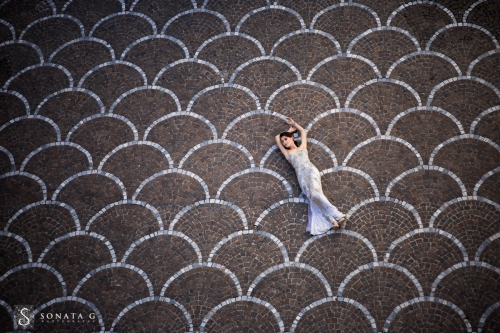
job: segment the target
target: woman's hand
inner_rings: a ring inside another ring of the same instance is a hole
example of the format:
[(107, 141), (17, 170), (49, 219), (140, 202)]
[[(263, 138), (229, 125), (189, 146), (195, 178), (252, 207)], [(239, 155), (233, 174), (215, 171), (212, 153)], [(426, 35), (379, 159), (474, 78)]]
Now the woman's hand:
[(285, 119), (287, 119), (286, 123), (290, 125), (290, 128), (286, 131), (291, 133), (297, 131), (297, 128), (295, 122), (291, 119), (293, 118), (288, 117)]

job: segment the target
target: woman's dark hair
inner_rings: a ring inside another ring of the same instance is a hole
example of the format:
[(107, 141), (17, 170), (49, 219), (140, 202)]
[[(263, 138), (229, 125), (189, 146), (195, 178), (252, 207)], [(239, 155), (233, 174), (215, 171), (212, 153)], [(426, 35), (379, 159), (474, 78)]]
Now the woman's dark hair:
[[(291, 138), (294, 138), (293, 133), (289, 132), (284, 132), (280, 133), (280, 139), (284, 136)], [(300, 142), (294, 140), (295, 145), (298, 147), (300, 144)]]

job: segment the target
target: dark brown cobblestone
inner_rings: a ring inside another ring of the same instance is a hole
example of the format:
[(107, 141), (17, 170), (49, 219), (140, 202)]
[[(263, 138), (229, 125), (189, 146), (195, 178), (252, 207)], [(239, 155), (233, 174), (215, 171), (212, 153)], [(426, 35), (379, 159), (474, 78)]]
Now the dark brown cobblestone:
[(449, 268), (463, 260), (463, 254), (457, 245), (450, 239), (444, 236), (433, 233), (420, 233), (406, 239), (395, 247), (390, 253), (389, 262), (405, 268), (412, 274), (413, 274), (422, 286), (425, 294), (429, 294), (432, 288), (432, 284), (441, 272), (443, 267)]
[(51, 205), (42, 205), (36, 206), (19, 215), (16, 219), (11, 222), (8, 230), (13, 233), (24, 238), (29, 243), (34, 260), (37, 260), (42, 253), (51, 242), (64, 235), (77, 230), (75, 223), (69, 211), (57, 205)]
[(304, 77), (306, 77), (312, 68), (323, 59), (338, 54), (337, 47), (330, 39), (325, 36), (314, 33), (300, 33), (302, 34), (295, 35), (281, 42), (274, 50), (273, 55), (280, 57), (289, 61), (295, 66)]
[(438, 0), (436, 2), (444, 6), (450, 10), (458, 21), (461, 21), (466, 10), (477, 1), (473, 0)]
[(193, 104), (191, 111), (196, 113), (208, 119), (215, 127), (220, 138), (224, 131), (232, 121), (234, 121), (237, 117), (249, 112), (256, 110), (257, 107), (254, 99), (246, 92), (239, 89), (227, 87), (229, 88), (224, 88), (211, 90), (205, 93), (197, 99)]
[(213, 64), (221, 71), (225, 78), (229, 78), (239, 66), (247, 61), (252, 59), (261, 55), (259, 48), (255, 43), (248, 39), (240, 36), (224, 36), (206, 45), (201, 51), (198, 56), (198, 58), (209, 62)]
[(415, 332), (431, 332), (435, 331), (450, 332), (467, 332), (467, 328), (463, 320), (457, 312), (453, 308), (439, 303), (422, 301), (418, 303), (413, 304), (401, 310), (392, 321), (389, 327), (390, 332), (400, 333), (407, 332), (409, 327), (419, 329)]
[(300, 310), (308, 304), (326, 297), (327, 293), (325, 288), (320, 279), (310, 271), (302, 268), (294, 267), (285, 267), (273, 272), (266, 276), (260, 281), (252, 292), (252, 296), (265, 300), (275, 307), (280, 314), (285, 326), (285, 331), (289, 330), (290, 326)]
[(500, 145), (500, 109), (499, 111), (491, 113), (483, 117), (476, 127), (475, 134), (482, 136), (489, 139), (498, 145)]
[(14, 238), (3, 235), (0, 238), (0, 254), (2, 259), (0, 259), (0, 274), (4, 275), (7, 271), (28, 261), (28, 255), (26, 249), (23, 244)]
[(98, 92), (100, 98), (105, 106), (109, 108), (118, 97), (131, 89), (144, 85), (144, 81), (141, 75), (135, 68), (122, 64), (113, 64), (96, 70), (89, 75), (82, 84), (82, 87), (94, 92)]
[(83, 175), (73, 180), (63, 187), (57, 196), (57, 200), (61, 201), (68, 204), (75, 209), (82, 223), (85, 223), (94, 215), (107, 205), (120, 200), (123, 199), (122, 191), (119, 186), (111, 179), (103, 175), (95, 174), (91, 174), (87, 175)]
[(10, 218), (20, 209), (27, 205), (38, 201), (43, 200), (43, 194), (41, 186), (31, 178), (19, 175), (9, 177), (0, 179), (0, 207), (2, 208), (0, 211), (0, 226), (1, 228), (5, 227)]
[[(433, 88), (442, 82), (450, 78), (457, 76), (457, 71), (449, 62), (439, 57), (432, 55), (418, 55), (409, 59), (408, 59), (397, 65), (390, 75), (390, 77), (404, 82), (410, 85), (419, 95), (423, 103), (425, 104)], [(450, 107), (444, 109), (446, 110)]]
[[(328, 281), (334, 294), (338, 293), (338, 289), (344, 279), (354, 270), (363, 265), (373, 262), (373, 254), (363, 241), (351, 235), (334, 233), (316, 240), (307, 247), (300, 257), (300, 262), (307, 264), (320, 270)], [(351, 228), (352, 223), (348, 224)]]
[[(214, 139), (212, 132), (205, 122), (193, 117), (181, 115), (173, 117), (166, 121), (157, 124), (150, 132), (147, 138), (150, 141), (157, 143), (165, 149), (166, 149), (174, 162), (174, 166), (178, 166), (178, 164), (191, 148), (205, 141)], [(144, 111), (148, 115), (147, 111), (150, 111), (150, 109)]]
[(162, 332), (183, 333), (189, 331), (189, 326), (184, 315), (180, 309), (168, 303), (159, 301), (153, 301), (136, 306), (125, 314), (117, 324), (114, 330), (117, 332)]
[(66, 74), (61, 69), (54, 67), (39, 67), (27, 71), (12, 80), (8, 89), (16, 91), (25, 96), (28, 101), (30, 107), (34, 110), (45, 97), (50, 94), (65, 88), (69, 88), (69, 80)]
[(385, 320), (395, 307), (406, 301), (419, 296), (417, 288), (410, 278), (402, 272), (393, 268), (385, 267), (377, 267), (364, 270), (353, 277), (345, 286), (342, 296), (350, 298), (360, 303), (367, 308), (375, 320), (378, 327), (383, 327)]
[(473, 82), (468, 80), (466, 81), (459, 81), (453, 82), (443, 87), (437, 91), (432, 102), (432, 105), (442, 108), (456, 117), (467, 130), (474, 120), (480, 113), (500, 104), (500, 97), (490, 88), (478, 82)]
[(459, 268), (444, 277), (436, 287), (435, 296), (452, 302), (454, 304), (460, 304), (460, 307), (469, 319), (473, 330), (476, 330), (480, 317), (488, 307), (492, 305), (499, 299), (500, 287), (497, 282), (499, 278), (499, 274), (487, 268), (474, 266), (468, 266)]
[(2, 296), (2, 300), (8, 304), (18, 304), (14, 302), (19, 302), (22, 304), (31, 304), (37, 307), (45, 303), (54, 298), (61, 297), (63, 296), (63, 289), (61, 283), (53, 273), (45, 269), (37, 267), (31, 267), (22, 269), (9, 275), (0, 282), (0, 293)]
[[(244, 146), (250, 153), (256, 163), (259, 163), (268, 151), (275, 144), (274, 136), (280, 133), (276, 130), (282, 126), (283, 121), (269, 114), (254, 114), (236, 123), (228, 132), (226, 139), (233, 141)], [(251, 131), (247, 130), (251, 127)]]
[(496, 70), (500, 65), (500, 53), (496, 53), (491, 55), (484, 58), (477, 63), (472, 70), (471, 74), (484, 80), (499, 88), (500, 84), (500, 73)]
[(8, 332), (13, 330), (13, 320), (10, 314), (5, 307), (0, 307), (0, 330), (1, 328), (3, 332)]
[(190, 171), (202, 178), (207, 185), (211, 195), (215, 195), (223, 182), (231, 176), (237, 173), (245, 170), (251, 167), (250, 161), (244, 152), (233, 146), (223, 143), (215, 143), (203, 147), (199, 149), (193, 154), (186, 159), (183, 165), (183, 169)]
[(59, 47), (70, 41), (81, 37), (82, 33), (80, 28), (76, 22), (67, 18), (58, 17), (42, 21), (32, 26), (27, 30), (22, 39), (35, 44), (39, 46), (45, 58), (48, 59), (53, 52)]
[(236, 287), (233, 281), (230, 277), (219, 270), (213, 268), (204, 267), (191, 270), (181, 275), (169, 285), (165, 292), (165, 296), (175, 300), (185, 306), (192, 318), (195, 329), (199, 327), (202, 319), (206, 316), (209, 311), (219, 304), (228, 299), (233, 298), (238, 296)]
[(498, 238), (497, 238), (487, 246), (485, 250), (481, 253), (480, 260), (496, 267), (498, 267), (500, 263), (499, 257), (498, 256), (498, 252), (500, 249), (500, 239)]
[(274, 176), (262, 172), (260, 173), (246, 173), (232, 180), (221, 192), (220, 199), (231, 202), (243, 210), (249, 223), (252, 224), (256, 221), (260, 214), (273, 204), (281, 200), (288, 198), (288, 193), (283, 183)]
[[(20, 99), (13, 95), (1, 92), (0, 93), (0, 122), (1, 126), (14, 119), (22, 116), (26, 115), (26, 107)], [(2, 146), (4, 145), (4, 141), (2, 139)]]
[(279, 240), (283, 242), (287, 251), (288, 255), (291, 260), (294, 260), (299, 250), (305, 241), (310, 237), (309, 234), (305, 233), (305, 228), (307, 224), (307, 220), (308, 208), (306, 204), (302, 203), (288, 203), (288, 204), (281, 206), (270, 211), (258, 225), (259, 230), (262, 230), (276, 236)]
[(157, 85), (172, 90), (178, 98), (183, 108), (184, 109), (195, 94), (208, 87), (222, 83), (221, 78), (214, 70), (205, 64), (187, 62), (185, 63), (181, 63), (166, 70), (158, 79)]
[(334, 97), (324, 90), (315, 86), (303, 84), (298, 84), (282, 91), (277, 95), (274, 98), (270, 105), (270, 110), (284, 114), (295, 114), (294, 119), (297, 123), (304, 124), (310, 123), (312, 121), (318, 116), (337, 107)]
[(497, 173), (487, 178), (482, 184), (478, 191), (478, 196), (482, 196), (495, 202), (499, 202), (500, 200), (500, 191), (497, 190), (500, 188), (500, 173)]
[(433, 164), (444, 167), (457, 175), (465, 185), (468, 193), (472, 193), (475, 185), (487, 172), (492, 170), (500, 164), (500, 152), (489, 144), (478, 140), (470, 139), (463, 139), (452, 142), (440, 149), (435, 156)]
[(191, 0), (142, 0), (138, 1), (134, 7), (134, 12), (136, 12), (144, 14), (151, 18), (155, 23), (160, 31), (167, 21), (171, 19), (176, 15), (180, 13), (193, 8)]
[(1, 26), (0, 24), (0, 43), (2, 43), (9, 40), (12, 40), (13, 37), (12, 32), (8, 27), (2, 24)]
[(10, 125), (0, 132), (0, 141), (2, 142), (2, 146), (8, 150), (13, 156), (17, 169), (21, 166), (26, 157), (33, 151), (46, 144), (57, 141), (56, 130), (47, 122), (40, 119), (22, 119)]
[(352, 155), (351, 159), (347, 162), (347, 166), (356, 167), (370, 175), (373, 179), (380, 191), (384, 191), (391, 181), (405, 171), (418, 166), (418, 159), (414, 152), (409, 148), (401, 143), (390, 140), (376, 140), (360, 148)]
[(410, 113), (399, 119), (393, 127), (391, 131), (391, 135), (407, 141), (417, 150), (423, 159), (424, 163), (428, 163), (431, 154), (436, 147), (442, 142), (453, 137), (460, 135), (460, 131), (456, 123), (448, 117), (439, 112), (423, 110)]
[(102, 314), (106, 327), (109, 327), (113, 321), (122, 310), (132, 302), (143, 298), (149, 296), (147, 285), (143, 278), (139, 273), (123, 267), (115, 267), (102, 270), (96, 273), (85, 282), (75, 296), (81, 297), (95, 304)]
[(262, 305), (255, 303), (246, 301), (242, 301), (227, 305), (217, 311), (211, 319), (207, 323), (204, 331), (213, 333), (217, 332), (224, 333), (240, 333), (253, 332), (258, 333), (277, 332), (281, 330), (274, 316), (269, 309)]
[(389, 249), (391, 243), (415, 229), (418, 229), (418, 223), (413, 214), (400, 205), (389, 202), (377, 202), (375, 203), (370, 203), (362, 207), (353, 214), (349, 223), (349, 229), (368, 239), (374, 247), (377, 252), (379, 260), (382, 260)]
[(343, 107), (349, 94), (357, 87), (363, 83), (377, 77), (372, 67), (372, 66), (361, 60), (353, 58), (337, 58), (323, 65), (312, 75), (311, 80), (322, 84), (333, 90), (339, 98), (341, 106)]
[(171, 173), (156, 178), (150, 181), (141, 191), (137, 197), (137, 200), (145, 201), (157, 209), (160, 213), (163, 221), (165, 225), (169, 225), (176, 215), (179, 212), (186, 206), (201, 200), (205, 199), (205, 193), (200, 183), (195, 179), (186, 175), (175, 173)]
[(32, 157), (25, 166), (24, 170), (37, 176), (44, 182), (47, 187), (48, 196), (52, 196), (61, 183), (73, 175), (89, 169), (89, 162), (87, 157), (83, 152), (72, 146), (52, 146), (41, 151)]
[[(244, 0), (246, 1), (239, 0), (233, 1), (235, 0), (209, 0), (205, 8), (211, 10), (218, 12), (224, 16), (229, 22), (231, 26), (231, 29), (234, 29), (240, 20), (248, 13), (255, 9), (267, 6), (267, 0)], [(201, 4), (204, 1), (200, 1)]]
[(153, 29), (150, 23), (145, 19), (141, 17), (133, 15), (118, 15), (120, 16), (115, 16), (101, 23), (93, 32), (92, 36), (104, 40), (110, 44), (117, 55), (121, 55), (124, 50), (132, 43), (136, 40), (146, 36), (153, 35)]
[(147, 274), (153, 285), (155, 294), (159, 294), (163, 286), (171, 276), (190, 264), (197, 264), (197, 256), (194, 248), (185, 240), (179, 237), (168, 235), (158, 235), (158, 236), (148, 239), (143, 242), (135, 248), (127, 259), (126, 262), (142, 269)]
[(370, 322), (359, 308), (345, 302), (327, 302), (309, 311), (302, 317), (297, 326), (295, 332), (302, 333), (343, 332), (362, 333), (367, 332), (371, 332), (372, 328)]
[(193, 55), (203, 42), (211, 37), (218, 35), (227, 31), (226, 27), (221, 19), (212, 14), (200, 12), (190, 13), (179, 17), (169, 25), (166, 27), (165, 34), (176, 38), (182, 41), (188, 49), (190, 54)]
[[(55, 122), (59, 128), (61, 132), (62, 139), (65, 139), (68, 133), (82, 120), (93, 115), (99, 114), (101, 109), (96, 99), (87, 93), (75, 91), (67, 91), (52, 97), (40, 107), (38, 114), (48, 118)], [(72, 140), (78, 137), (76, 133), (72, 136)], [(91, 148), (89, 144), (84, 144), (85, 147)]]
[(92, 119), (76, 128), (70, 138), (70, 141), (80, 145), (87, 150), (88, 150), (92, 157), (94, 165), (98, 166), (102, 159), (116, 147), (127, 142), (135, 140), (134, 139), (133, 131), (123, 120), (109, 117), (102, 117), (100, 118)]
[(314, 26), (315, 29), (324, 31), (334, 36), (340, 44), (343, 52), (346, 52), (349, 44), (355, 37), (369, 29), (377, 27), (376, 19), (366, 10), (358, 7), (350, 6), (345, 6), (343, 7), (338, 7), (323, 14), (317, 21)]
[(11, 162), (8, 156), (5, 152), (1, 152), (3, 153), (0, 153), (0, 172), (3, 174), (12, 171), (12, 167)]
[(29, 66), (35, 65), (39, 63), (40, 61), (39, 55), (37, 53), (33, 48), (29, 46), (24, 44), (17, 43), (15, 44), (10, 44), (3, 46), (0, 50), (0, 61), (2, 64), (2, 70), (0, 73), (0, 84), (2, 85), (6, 83), (8, 79), (17, 73)]
[[(17, 304), (51, 305), (39, 311), (79, 312), (102, 311), (104, 328), (95, 323), (39, 322), (32, 332), (174, 332), (184, 333), (317, 332), (467, 332), (498, 332), (500, 319), (498, 286), (500, 215), (500, 71), (500, 2), (496, 0), (353, 0), (248, 0), (0, 0), (0, 304), (0, 332), (20, 331), (8, 312)], [(313, 237), (306, 233), (308, 207), (294, 169), (277, 148), (273, 136), (287, 129), (284, 120), (288, 115), (307, 130), (309, 158), (321, 173), (323, 191), (329, 201), (351, 217), (341, 231)]]
[(112, 59), (109, 49), (102, 44), (95, 41), (78, 41), (65, 47), (55, 54), (52, 60), (53, 63), (62, 65), (71, 73), (76, 85), (82, 77), (91, 69), (101, 64), (112, 60)]
[(273, 266), (283, 263), (284, 261), (283, 255), (276, 243), (269, 238), (262, 235), (254, 234), (247, 234), (233, 238), (222, 246), (214, 255), (212, 261), (222, 265), (227, 268), (236, 275), (241, 285), (242, 291), (246, 293), (249, 287), (260, 273)]
[(312, 20), (316, 14), (330, 6), (340, 3), (340, 0), (306, 0), (302, 1), (286, 0), (278, 0), (277, 4), (291, 9), (299, 13), (304, 20), (307, 27), (309, 27)]
[(375, 0), (358, 0), (357, 3), (361, 4), (370, 8), (375, 11), (378, 15), (383, 26), (386, 23), (389, 16), (402, 5), (413, 1), (409, 0), (387, 0), (383, 1)]
[(122, 204), (110, 208), (91, 223), (89, 227), (89, 231), (98, 233), (106, 238), (112, 245), (118, 259), (122, 259), (125, 253), (133, 243), (137, 241), (141, 238), (161, 229), (157, 220), (152, 211), (142, 206), (130, 204)]
[(122, 7), (119, 1), (109, 0), (74, 0), (66, 7), (65, 14), (71, 15), (75, 17), (81, 21), (85, 28), (85, 32), (88, 34), (92, 29), (97, 22), (102, 19), (114, 13), (122, 12)]
[(450, 176), (438, 171), (430, 171), (422, 170), (408, 175), (395, 184), (391, 191), (390, 195), (406, 202), (412, 205), (416, 210), (422, 219), (425, 227), (431, 216), (441, 205), (453, 199), (461, 196), (461, 191), (459, 186), (455, 180)]
[[(180, 45), (168, 39), (160, 38), (152, 38), (140, 42), (132, 47), (125, 55), (124, 60), (135, 64), (141, 68), (145, 72), (149, 82), (152, 83), (162, 68), (179, 60), (185, 57), (185, 54)], [(156, 52), (149, 52), (152, 48)]]
[(500, 308), (498, 308), (492, 312), (488, 318), (487, 318), (483, 327), (483, 332), (492, 333), (496, 332), (496, 331), (500, 330)]
[(287, 34), (301, 29), (300, 23), (297, 17), (291, 13), (280, 9), (266, 9), (252, 15), (243, 22), (239, 31), (247, 34), (259, 40), (268, 55), (274, 44), (283, 36)]
[(242, 85), (248, 88), (254, 92), (262, 103), (265, 103), (275, 91), (284, 85), (292, 82), (297, 81), (297, 75), (285, 64), (277, 60), (261, 60), (253, 63), (242, 69), (237, 75), (234, 81), (234, 83)]
[[(114, 114), (122, 115), (133, 123), (137, 130), (140, 138), (142, 138), (148, 128), (152, 126), (153, 122), (164, 116), (177, 111), (177, 106), (173, 97), (164, 91), (156, 90), (140, 90), (128, 95), (117, 104), (113, 111)], [(166, 123), (161, 123), (149, 133), (153, 133), (158, 130), (158, 127), (164, 126)], [(149, 142), (154, 135), (151, 134), (148, 138)], [(161, 141), (157, 143), (161, 145)], [(170, 148), (166, 146), (164, 148)]]
[(376, 136), (376, 132), (372, 124), (365, 118), (353, 113), (334, 113), (323, 118), (314, 125), (307, 135), (312, 138), (316, 139), (329, 147), (334, 153), (340, 165), (354, 147), (358, 144), (372, 137)]
[(382, 74), (385, 75), (392, 64), (400, 58), (417, 50), (415, 43), (407, 36), (400, 32), (391, 30), (383, 30), (374, 32), (360, 39), (353, 47), (351, 52), (364, 57), (373, 61)]
[[(478, 4), (469, 14), (466, 22), (479, 25), (485, 28), (489, 31), (498, 39), (500, 39), (500, 29), (496, 23), (500, 17), (500, 4), (495, 1), (486, 1)], [(472, 0), (467, 1), (472, 3)]]
[(496, 48), (490, 36), (480, 30), (470, 27), (455, 27), (442, 32), (433, 42), (429, 50), (442, 53), (454, 60), (463, 72), (465, 74), (469, 66), (469, 64), (481, 55)]
[(477, 201), (469, 200), (450, 205), (438, 216), (434, 222), (434, 227), (450, 233), (460, 241), (466, 249), (469, 257), (475, 256), (476, 251), (485, 240), (500, 231), (497, 221), (500, 221), (500, 212), (490, 204)]
[(334, 204), (341, 212), (346, 213), (354, 206), (365, 200), (374, 196), (374, 192), (373, 188), (365, 178), (353, 172), (347, 171), (338, 171), (333, 173), (329, 173), (322, 176), (323, 191), (332, 204)]
[(1, 4), (3, 5), (0, 10), (0, 18), (8, 22), (13, 25), (16, 31), (16, 37), (19, 37), (20, 33), (32, 22), (45, 16), (50, 15), (51, 12), (47, 5), (40, 7), (36, 7), (40, 4), (40, 0), (14, 0)]
[(449, 24), (453, 23), (451, 17), (444, 11), (435, 5), (425, 4), (416, 4), (401, 11), (395, 16), (391, 22), (391, 26), (399, 27), (411, 33), (419, 42), (422, 48), (425, 48), (427, 43), (438, 30)]
[(225, 205), (210, 205), (206, 204), (193, 207), (193, 208), (180, 217), (174, 227), (174, 231), (182, 232), (195, 242), (201, 250), (203, 260), (207, 260), (210, 253), (215, 246), (224, 238), (234, 233), (243, 229), (243, 222), (240, 216), (236, 211)]
[(370, 85), (362, 89), (354, 95), (348, 107), (356, 109), (363, 112), (372, 117), (377, 124), (381, 132), (384, 133), (393, 119), (399, 114), (413, 107), (418, 106), (418, 102), (413, 93), (404, 87), (394, 83), (378, 82)]
[(93, 270), (103, 265), (110, 264), (112, 259), (109, 249), (104, 243), (96, 238), (86, 235), (79, 235), (62, 240), (55, 244), (47, 253), (44, 257), (42, 262), (55, 268), (62, 276), (65, 282), (69, 294), (71, 294), (80, 281), (89, 273)]
[(158, 148), (146, 145), (134, 145), (124, 148), (114, 153), (103, 165), (102, 170), (110, 173), (121, 179), (127, 191), (127, 195), (131, 197), (142, 182), (160, 171), (168, 169), (169, 163), (166, 157)]

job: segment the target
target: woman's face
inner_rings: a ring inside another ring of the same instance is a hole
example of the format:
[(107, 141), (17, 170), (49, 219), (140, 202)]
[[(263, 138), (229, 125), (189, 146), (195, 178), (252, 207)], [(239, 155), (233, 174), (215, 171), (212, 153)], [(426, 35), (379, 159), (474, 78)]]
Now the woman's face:
[(293, 138), (291, 138), (286, 136), (282, 136), (281, 138), (281, 142), (284, 147), (288, 149), (295, 145), (294, 144)]

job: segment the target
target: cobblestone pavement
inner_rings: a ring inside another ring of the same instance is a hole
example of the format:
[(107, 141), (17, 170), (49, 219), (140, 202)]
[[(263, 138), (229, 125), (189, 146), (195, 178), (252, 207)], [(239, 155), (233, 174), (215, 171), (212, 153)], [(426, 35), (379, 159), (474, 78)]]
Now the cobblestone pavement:
[[(30, 332), (363, 332), (500, 332), (500, 0), (357, 0), (278, 0), (8, 0), (0, 2), (0, 331), (22, 330), (14, 316), (15, 305), (34, 305), (35, 326)], [(283, 119), (290, 115), (308, 131), (310, 157), (322, 174), (323, 188), (330, 201), (351, 217), (345, 228), (314, 237), (306, 235), (307, 204), (291, 167), (274, 144), (274, 136), (287, 128)], [(96, 321), (41, 320), (41, 314), (96, 313)]]

